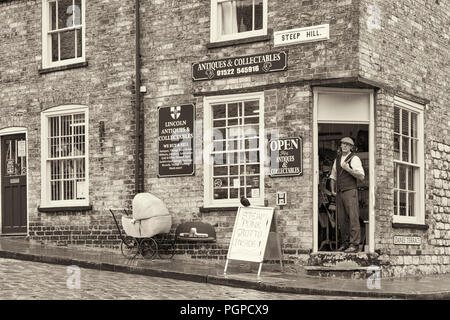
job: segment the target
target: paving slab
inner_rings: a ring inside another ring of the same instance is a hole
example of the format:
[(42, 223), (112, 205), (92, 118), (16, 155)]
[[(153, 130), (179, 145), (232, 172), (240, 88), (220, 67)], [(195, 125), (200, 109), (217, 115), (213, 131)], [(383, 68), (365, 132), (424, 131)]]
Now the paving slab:
[(170, 260), (163, 260), (159, 259), (149, 260), (140, 258), (132, 260), (124, 258), (117, 250), (80, 247), (60, 247), (33, 243), (23, 238), (0, 237), (0, 257), (66, 265), (70, 265), (101, 270), (130, 273), (231, 286), (266, 291), (316, 295), (351, 296), (378, 298), (419, 299), (450, 299), (450, 275), (443, 275), (382, 279), (377, 283), (371, 282), (368, 286), (368, 279), (344, 279), (309, 276), (304, 273), (292, 273), (265, 271), (263, 266), (260, 279), (257, 278), (257, 272), (237, 262), (230, 262), (225, 276), (224, 272), (224, 262), (213, 263), (175, 258)]

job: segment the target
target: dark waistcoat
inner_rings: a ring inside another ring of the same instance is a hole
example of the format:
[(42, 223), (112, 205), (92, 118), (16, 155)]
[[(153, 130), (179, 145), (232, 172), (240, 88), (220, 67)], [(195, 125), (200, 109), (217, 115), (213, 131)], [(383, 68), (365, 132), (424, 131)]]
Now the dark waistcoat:
[[(347, 191), (348, 190), (357, 188), (357, 179), (350, 174), (341, 167), (341, 156), (342, 158), (341, 154), (336, 160), (336, 177), (337, 192)], [(351, 154), (346, 157), (351, 160), (347, 162), (350, 162), (354, 155), (355, 154)]]

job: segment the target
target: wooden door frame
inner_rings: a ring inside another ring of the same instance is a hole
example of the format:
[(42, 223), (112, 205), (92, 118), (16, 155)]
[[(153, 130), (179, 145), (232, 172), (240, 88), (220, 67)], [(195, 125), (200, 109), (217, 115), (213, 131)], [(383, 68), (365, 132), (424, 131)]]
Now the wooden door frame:
[[(28, 133), (26, 128), (22, 127), (7, 127), (9, 128), (0, 129), (0, 141), (5, 136), (13, 135), (18, 134), (25, 134), (26, 148), (26, 204), (26, 208), (27, 228), (26, 235), (30, 234), (29, 233), (29, 209), (28, 205), (29, 193), (29, 180), (28, 167), (29, 163), (28, 150)], [(2, 192), (3, 190), (2, 179), (0, 179), (0, 235), (2, 235), (2, 219), (3, 215), (2, 208)], [(3, 156), (3, 150), (1, 150), (1, 142), (0, 144), (0, 156)], [(3, 173), (2, 170), (3, 169), (0, 165), (0, 176), (1, 178)], [(13, 235), (15, 234), (10, 234)]]
[[(370, 254), (375, 251), (375, 167), (375, 108), (374, 104), (375, 92), (371, 89), (360, 89), (321, 87), (315, 87), (313, 91), (313, 169), (313, 233), (313, 241), (312, 245), (314, 254), (318, 252), (318, 196), (319, 172), (318, 149), (318, 97), (319, 93), (330, 93), (343, 94), (348, 93), (365, 94), (369, 94), (369, 122), (360, 122), (369, 125), (369, 180), (369, 241), (368, 245)], [(347, 122), (351, 123), (352, 121)]]

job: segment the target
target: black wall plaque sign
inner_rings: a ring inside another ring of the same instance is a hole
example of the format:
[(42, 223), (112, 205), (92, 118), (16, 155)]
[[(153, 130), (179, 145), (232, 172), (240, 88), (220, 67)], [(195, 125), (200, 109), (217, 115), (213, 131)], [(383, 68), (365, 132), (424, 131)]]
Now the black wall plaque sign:
[(192, 66), (192, 77), (194, 81), (219, 79), (242, 76), (247, 76), (257, 74), (262, 74), (271, 72), (287, 70), (287, 52), (283, 51), (272, 52), (248, 56), (237, 57), (193, 63)]
[(270, 150), (271, 163), (270, 168), (270, 177), (297, 176), (302, 174), (302, 138), (298, 137), (293, 138), (282, 138), (271, 140), (269, 144)]
[(159, 117), (159, 158), (158, 177), (169, 177), (189, 175), (194, 175), (194, 169), (193, 153), (194, 143), (194, 134), (195, 106), (190, 104), (171, 107), (162, 107), (158, 109)]

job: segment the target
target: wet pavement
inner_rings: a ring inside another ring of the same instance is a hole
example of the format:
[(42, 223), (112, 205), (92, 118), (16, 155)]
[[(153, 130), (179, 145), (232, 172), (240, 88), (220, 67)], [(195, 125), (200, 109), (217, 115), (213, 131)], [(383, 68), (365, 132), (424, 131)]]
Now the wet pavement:
[[(131, 300), (135, 299), (144, 300), (318, 300), (316, 299), (327, 300), (343, 299), (343, 297), (329, 296), (304, 295), (274, 292), (265, 292), (256, 290), (204, 283), (196, 283), (189, 281), (140, 275), (90, 269), (28, 261), (0, 258), (0, 273), (2, 277), (0, 295), (0, 300), (87, 300), (117, 300), (122, 299)], [(354, 300), (360, 298), (344, 297), (344, 299)]]
[(231, 262), (226, 277), (223, 273), (225, 263), (205, 263), (179, 259), (165, 260), (158, 259), (152, 260), (137, 259), (132, 261), (126, 259), (117, 251), (96, 249), (80, 247), (59, 247), (47, 245), (34, 244), (22, 238), (0, 238), (0, 257), (63, 265), (75, 265), (81, 268), (120, 272), (150, 276), (218, 285), (222, 285), (269, 292), (328, 296), (415, 299), (450, 299), (450, 275), (426, 276), (410, 278), (384, 279), (370, 283), (365, 279), (346, 279), (313, 277), (301, 273), (295, 274), (265, 271), (263, 266), (260, 279), (258, 281), (255, 271), (251, 271), (245, 268), (241, 270), (240, 265)]

